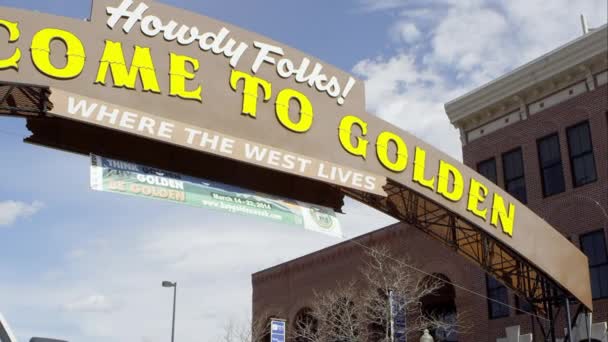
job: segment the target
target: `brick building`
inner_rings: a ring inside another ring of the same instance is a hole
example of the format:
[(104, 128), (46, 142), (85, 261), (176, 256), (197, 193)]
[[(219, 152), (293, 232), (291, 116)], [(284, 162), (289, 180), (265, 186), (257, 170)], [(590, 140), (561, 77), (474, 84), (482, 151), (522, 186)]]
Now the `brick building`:
[[(594, 302), (593, 322), (608, 322), (608, 253), (605, 240), (608, 227), (608, 28), (603, 26), (447, 104), (446, 111), (450, 120), (461, 132), (464, 162), (511, 193), (557, 229), (589, 256)], [(506, 327), (519, 326), (521, 334), (534, 333), (535, 341), (540, 340), (540, 327), (528, 316), (510, 307), (528, 310), (528, 304), (518, 299), (501, 283), (488, 276), (476, 266), (418, 230), (405, 224), (396, 224), (380, 230), (259, 272), (253, 275), (253, 317), (272, 316), (281, 317), (292, 323), (310, 304), (314, 291), (332, 288), (357, 276), (364, 252), (358, 244), (370, 246), (388, 245), (396, 255), (410, 256), (426, 272), (440, 274), (455, 283), (509, 305), (500, 305), (458, 288), (453, 288), (435, 304), (452, 307), (459, 312), (466, 312), (472, 327), (468, 332), (448, 337), (448, 341), (494, 341), (505, 336)], [(606, 342), (604, 325), (596, 324), (592, 338)], [(585, 332), (575, 332), (578, 342), (587, 337)], [(563, 324), (561, 319), (557, 336), (562, 337)]]

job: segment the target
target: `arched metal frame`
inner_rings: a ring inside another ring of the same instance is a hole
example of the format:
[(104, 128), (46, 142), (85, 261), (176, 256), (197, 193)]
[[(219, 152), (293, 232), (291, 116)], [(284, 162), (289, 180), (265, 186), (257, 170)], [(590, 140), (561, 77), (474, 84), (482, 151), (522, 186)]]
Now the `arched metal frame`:
[[(566, 291), (539, 269), (499, 241), (481, 230), (475, 228), (475, 225), (424, 196), (395, 182), (389, 181), (385, 187), (387, 198), (347, 188), (335, 188), (337, 192), (357, 200), (421, 230), (429, 236), (441, 242), (449, 248), (471, 261), (515, 292), (515, 294), (529, 302), (533, 308), (533, 320), (537, 321), (544, 337), (555, 341), (555, 321), (564, 305), (564, 299), (569, 297)], [(50, 90), (46, 87), (0, 82), (0, 115), (15, 116), (24, 118), (54, 120), (47, 115), (53, 106), (49, 101)], [(40, 143), (34, 137), (25, 138), (25, 142)], [(584, 308), (582, 304), (578, 304), (577, 315), (583, 312)], [(547, 328), (544, 320), (540, 317), (546, 318), (550, 324)]]
[[(419, 229), (431, 237), (441, 242), (447, 247), (474, 263), (498, 280), (532, 305), (532, 319), (537, 323), (544, 339), (556, 340), (555, 322), (564, 307), (564, 298), (568, 298), (567, 292), (543, 272), (496, 239), (480, 230), (474, 228), (473, 224), (418, 193), (395, 182), (389, 181), (385, 188), (388, 196), (384, 197), (345, 188), (340, 188), (344, 194)], [(583, 312), (584, 306), (579, 303), (577, 315)]]

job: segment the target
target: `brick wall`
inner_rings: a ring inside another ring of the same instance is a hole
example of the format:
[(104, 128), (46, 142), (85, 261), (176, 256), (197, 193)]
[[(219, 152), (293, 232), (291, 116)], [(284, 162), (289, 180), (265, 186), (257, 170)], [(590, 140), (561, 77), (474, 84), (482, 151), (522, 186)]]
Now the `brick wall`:
[[(608, 220), (605, 213), (608, 209), (608, 84), (547, 109), (530, 117), (470, 143), (463, 147), (463, 162), (475, 169), (479, 162), (493, 157), (496, 161), (498, 184), (504, 188), (502, 154), (518, 147), (522, 148), (524, 163), (528, 206), (578, 246), (580, 235), (589, 232), (604, 229), (605, 235), (608, 230)], [(572, 172), (569, 158), (566, 128), (586, 120), (589, 121), (596, 165), (597, 181), (580, 187), (573, 187)], [(543, 194), (537, 147), (537, 139), (557, 132), (559, 136), (565, 184), (565, 192), (545, 198)], [(530, 321), (527, 316), (510, 317), (490, 321), (490, 334), (502, 333), (505, 325), (521, 324), (524, 332), (530, 332)], [(594, 321), (608, 321), (608, 299), (594, 301)], [(511, 304), (514, 304), (513, 296), (510, 296)]]
[[(288, 323), (294, 321), (297, 314), (301, 309), (311, 306), (315, 291), (320, 292), (329, 289), (334, 289), (340, 284), (346, 284), (360, 276), (359, 272), (364, 266), (365, 249), (356, 244), (347, 242), (326, 249), (262, 272), (253, 275), (253, 314), (256, 318), (275, 316), (287, 319)], [(396, 224), (356, 239), (359, 243), (371, 247), (388, 246), (396, 257), (411, 259), (413, 264), (429, 273), (442, 274), (449, 278), (452, 282), (479, 293), (485, 293), (485, 277), (483, 272), (475, 265), (446, 247), (440, 242), (434, 240), (416, 228), (403, 224)], [(485, 336), (485, 332), (489, 329), (487, 319), (488, 313), (485, 299), (456, 287), (455, 302), (459, 313), (463, 313), (470, 328), (467, 334), (459, 334), (459, 341), (468, 342), (480, 342), (479, 336)], [(420, 336), (412, 336), (414, 342)]]

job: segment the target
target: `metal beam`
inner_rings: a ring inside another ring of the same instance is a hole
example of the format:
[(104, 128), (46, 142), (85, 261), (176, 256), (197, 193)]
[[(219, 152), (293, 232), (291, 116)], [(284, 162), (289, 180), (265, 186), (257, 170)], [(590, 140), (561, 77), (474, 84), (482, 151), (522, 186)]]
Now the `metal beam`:
[(453, 250), (477, 264), (485, 271), (500, 281), (517, 295), (532, 305), (535, 313), (548, 319), (553, 319), (553, 302), (556, 294), (563, 295), (563, 290), (540, 270), (509, 249), (496, 239), (488, 234), (473, 228), (473, 224), (464, 220), (455, 214), (419, 194), (396, 183), (390, 182), (387, 186), (388, 197), (384, 198), (349, 189), (342, 189), (343, 193), (388, 214), (396, 219), (414, 226), (433, 238), (440, 241)]

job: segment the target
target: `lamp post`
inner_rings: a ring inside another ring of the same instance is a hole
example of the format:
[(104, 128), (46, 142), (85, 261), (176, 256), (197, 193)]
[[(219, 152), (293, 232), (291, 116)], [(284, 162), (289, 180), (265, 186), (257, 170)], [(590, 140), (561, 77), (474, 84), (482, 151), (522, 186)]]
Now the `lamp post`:
[(423, 336), (421, 337), (419, 341), (422, 342), (434, 342), (434, 341), (433, 337), (429, 334), (429, 330), (425, 328)]
[(171, 342), (174, 342), (175, 322), (176, 302), (176, 300), (177, 282), (163, 281), (162, 286), (166, 288), (170, 288), (172, 287), (174, 289), (173, 306), (172, 326), (171, 337)]

